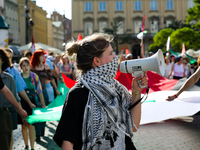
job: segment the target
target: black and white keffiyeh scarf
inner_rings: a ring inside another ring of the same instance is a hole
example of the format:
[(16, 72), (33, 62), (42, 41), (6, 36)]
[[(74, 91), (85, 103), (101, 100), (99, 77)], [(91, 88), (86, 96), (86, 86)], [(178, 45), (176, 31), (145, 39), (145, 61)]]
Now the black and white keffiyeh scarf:
[(82, 150), (95, 150), (118, 149), (120, 150), (125, 149), (125, 135), (132, 137), (133, 135), (132, 126), (136, 127), (133, 122), (130, 112), (127, 108), (131, 105), (132, 97), (128, 90), (116, 80), (114, 79), (116, 75), (118, 67), (118, 59), (116, 56), (112, 61), (108, 63), (98, 67), (93, 68), (81, 76), (80, 80), (84, 86), (89, 89), (88, 101), (87, 102), (84, 113), (82, 135), (83, 145)]

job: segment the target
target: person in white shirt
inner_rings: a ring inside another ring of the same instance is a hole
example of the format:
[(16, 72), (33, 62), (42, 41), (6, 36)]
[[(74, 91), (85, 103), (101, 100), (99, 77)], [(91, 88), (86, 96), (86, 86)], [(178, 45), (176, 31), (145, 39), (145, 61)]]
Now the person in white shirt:
[(173, 78), (174, 79), (178, 79), (178, 80), (184, 77), (186, 77), (185, 72), (185, 68), (183, 64), (183, 58), (181, 56), (177, 56), (179, 57), (176, 57), (176, 63), (174, 64), (173, 65), (169, 75), (168, 78), (173, 74), (171, 73), (174, 73)]
[(166, 57), (168, 58), (165, 58), (165, 72), (164, 77), (170, 79), (172, 79), (172, 76), (169, 76), (172, 66), (171, 61), (170, 63), (170, 58)]

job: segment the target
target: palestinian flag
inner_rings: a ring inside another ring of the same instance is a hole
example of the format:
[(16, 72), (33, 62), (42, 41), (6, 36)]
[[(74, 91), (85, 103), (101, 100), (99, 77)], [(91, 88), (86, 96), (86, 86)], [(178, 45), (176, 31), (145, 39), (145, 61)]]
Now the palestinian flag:
[[(171, 102), (166, 101), (167, 97), (176, 93), (179, 88), (186, 82), (186, 78), (179, 80), (169, 80), (165, 78), (154, 72), (148, 71), (147, 73), (148, 81), (150, 89), (149, 94), (146, 101), (142, 105), (142, 111), (141, 120), (140, 124), (144, 124), (161, 121), (172, 118), (176, 117), (185, 116), (190, 116), (196, 114), (200, 109), (200, 101), (199, 99), (200, 95), (199, 90), (200, 92), (200, 80), (194, 85), (186, 91), (181, 94), (178, 98)], [(31, 124), (38, 122), (53, 121), (59, 120), (61, 116), (62, 112), (63, 105), (66, 97), (66, 95), (69, 90), (76, 82), (70, 79), (66, 76), (62, 74), (65, 83), (59, 83), (59, 91), (63, 94), (58, 96), (57, 96), (55, 100), (48, 105), (47, 108), (37, 108), (34, 110), (32, 115), (28, 116), (27, 121)], [(132, 76), (133, 75), (129, 74), (121, 73), (119, 70), (115, 78), (125, 86), (126, 86), (128, 90), (131, 90)], [(145, 92), (145, 88), (143, 92)]]
[[(149, 93), (152, 93), (158, 91), (178, 91), (185, 82), (186, 82), (187, 78), (183, 78), (179, 80), (173, 79), (168, 79), (156, 73), (151, 71), (147, 71), (148, 82), (148, 86), (150, 87)], [(129, 90), (131, 90), (132, 78), (133, 78), (131, 74), (123, 73), (122, 74), (119, 70), (116, 77), (116, 81), (117, 80), (125, 86)], [(199, 81), (185, 91), (200, 91), (200, 79)], [(144, 89), (143, 93), (145, 93), (146, 89)]]
[(147, 30), (143, 30), (145, 31), (139, 33), (138, 35), (137, 33), (137, 38), (139, 39), (143, 39), (144, 36), (147, 32)]
[(192, 64), (196, 62), (196, 59), (186, 53), (185, 52), (186, 58), (187, 56), (190, 60), (190, 64)]
[[(179, 80), (171, 79), (172, 80), (167, 79), (156, 73), (155, 72), (147, 71), (148, 83), (148, 85), (150, 88), (148, 96), (146, 100), (142, 105), (142, 109), (141, 120), (140, 125), (150, 123), (157, 122), (173, 118), (184, 116), (191, 116), (195, 114), (200, 111), (200, 101), (199, 99), (200, 95), (199, 90), (200, 92), (200, 79), (197, 83), (180, 94), (178, 98), (173, 101), (170, 102), (166, 101), (167, 97), (176, 94), (177, 92), (185, 82), (186, 82), (187, 78), (184, 78)], [(131, 91), (132, 75), (119, 72), (118, 71), (116, 78), (119, 82), (126, 86), (129, 91)], [(146, 91), (146, 88), (142, 91), (143, 95)]]

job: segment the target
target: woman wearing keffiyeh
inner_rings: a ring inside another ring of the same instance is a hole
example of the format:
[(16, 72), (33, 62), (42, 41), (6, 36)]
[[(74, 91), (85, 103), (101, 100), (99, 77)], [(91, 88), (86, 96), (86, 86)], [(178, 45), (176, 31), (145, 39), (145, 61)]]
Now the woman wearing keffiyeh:
[(130, 110), (127, 109), (138, 100), (141, 98), (141, 92), (143, 89), (139, 86), (137, 81), (141, 79), (141, 84), (144, 86), (148, 84), (147, 78), (146, 76), (133, 79), (132, 84), (132, 96), (125, 87), (115, 80), (118, 67), (118, 57), (113, 53), (112, 42), (113, 38), (109, 34), (97, 33), (84, 38), (83, 40), (78, 42), (72, 41), (66, 45), (66, 51), (70, 57), (74, 52), (76, 55), (76, 64), (77, 68), (80, 72), (78, 83), (68, 92), (64, 106), (62, 115), (54, 136), (53, 139), (63, 150), (115, 150), (131, 150), (135, 149), (132, 141), (133, 133), (137, 131), (140, 123), (141, 113), (141, 103), (138, 104)]

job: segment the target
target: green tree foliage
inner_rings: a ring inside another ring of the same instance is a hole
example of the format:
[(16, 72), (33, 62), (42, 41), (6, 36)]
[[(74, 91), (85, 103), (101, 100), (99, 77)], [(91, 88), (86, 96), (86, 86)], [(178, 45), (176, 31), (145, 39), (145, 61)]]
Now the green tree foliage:
[[(188, 16), (186, 19), (186, 23), (189, 24), (191, 23), (189, 22), (194, 20), (197, 21), (200, 19), (200, 0), (194, 0), (195, 4), (195, 6), (194, 7), (189, 9), (187, 12)], [(200, 21), (198, 22), (192, 26), (194, 29), (195, 30), (200, 31)]]
[(199, 32), (193, 30), (193, 29), (186, 27), (185, 27), (181, 29), (178, 29), (171, 34), (170, 39), (172, 46), (174, 50), (174, 51), (179, 52), (181, 52), (182, 48), (182, 44), (184, 43), (185, 44), (185, 48), (186, 50), (191, 48), (192, 49), (198, 49), (196, 48), (200, 47), (200, 36)]
[(167, 28), (165, 29), (160, 30), (156, 35), (155, 35), (153, 39), (154, 43), (149, 46), (149, 51), (155, 52), (159, 49), (163, 49), (161, 50), (166, 51), (166, 44), (168, 37), (169, 36), (170, 36), (173, 31), (171, 28)]
[(169, 24), (168, 28), (172, 28), (173, 30), (180, 29), (186, 27), (192, 28), (191, 24), (188, 24), (184, 23), (180, 20), (181, 21), (176, 20), (178, 21), (174, 21), (170, 24)]

